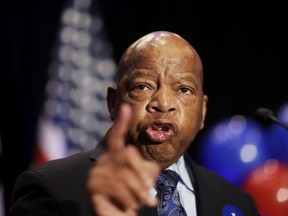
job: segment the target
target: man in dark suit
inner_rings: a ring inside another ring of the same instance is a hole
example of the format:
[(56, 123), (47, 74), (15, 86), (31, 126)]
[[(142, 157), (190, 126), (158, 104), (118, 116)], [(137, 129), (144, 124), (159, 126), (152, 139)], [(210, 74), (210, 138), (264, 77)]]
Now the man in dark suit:
[(183, 207), (180, 214), (192, 216), (254, 216), (258, 215), (256, 205), (250, 196), (218, 175), (194, 163), (192, 159), (185, 153), (197, 134), (204, 126), (208, 98), (203, 91), (203, 70), (201, 60), (194, 48), (184, 39), (178, 35), (170, 32), (158, 31), (144, 36), (132, 44), (124, 53), (119, 63), (116, 86), (107, 88), (107, 103), (111, 118), (114, 122), (101, 142), (95, 149), (65, 158), (49, 162), (24, 173), (18, 177), (14, 190), (10, 216), (56, 216), (61, 215), (66, 216), (94, 215), (105, 216), (156, 215), (162, 211), (161, 207), (162, 201), (158, 196), (159, 191), (155, 184), (155, 179), (162, 170), (172, 170), (180, 176), (180, 181), (176, 183), (179, 194), (176, 202)]

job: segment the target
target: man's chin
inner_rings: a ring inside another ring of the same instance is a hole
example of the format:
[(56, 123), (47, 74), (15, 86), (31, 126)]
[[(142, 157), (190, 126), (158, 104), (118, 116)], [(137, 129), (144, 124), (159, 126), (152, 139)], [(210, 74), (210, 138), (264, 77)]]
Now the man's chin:
[(146, 159), (155, 161), (158, 163), (170, 163), (170, 161), (172, 161), (177, 157), (177, 153), (176, 151), (170, 143), (165, 143), (167, 142), (161, 143), (152, 143), (154, 142), (147, 144), (142, 144), (138, 146), (141, 152)]

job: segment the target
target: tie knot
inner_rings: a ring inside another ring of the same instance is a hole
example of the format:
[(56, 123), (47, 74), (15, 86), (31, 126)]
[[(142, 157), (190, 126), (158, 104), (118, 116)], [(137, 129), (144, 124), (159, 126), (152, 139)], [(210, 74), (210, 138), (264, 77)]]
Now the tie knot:
[(169, 187), (176, 188), (177, 185), (180, 178), (178, 174), (175, 172), (171, 170), (165, 170), (160, 173), (161, 174), (157, 177), (156, 182), (156, 186), (159, 191), (160, 191), (165, 187)]

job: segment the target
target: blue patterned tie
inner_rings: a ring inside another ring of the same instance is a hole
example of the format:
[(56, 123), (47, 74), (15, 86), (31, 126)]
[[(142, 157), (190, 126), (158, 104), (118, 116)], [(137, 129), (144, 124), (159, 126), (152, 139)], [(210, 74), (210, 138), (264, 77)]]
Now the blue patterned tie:
[(178, 193), (176, 188), (178, 182), (180, 178), (178, 174), (176, 172), (169, 170), (165, 170), (160, 173), (156, 180), (156, 188), (158, 192), (157, 196), (160, 200), (160, 202), (157, 208), (157, 212), (159, 216), (187, 216), (187, 215), (183, 207), (181, 206), (180, 201), (179, 193)]

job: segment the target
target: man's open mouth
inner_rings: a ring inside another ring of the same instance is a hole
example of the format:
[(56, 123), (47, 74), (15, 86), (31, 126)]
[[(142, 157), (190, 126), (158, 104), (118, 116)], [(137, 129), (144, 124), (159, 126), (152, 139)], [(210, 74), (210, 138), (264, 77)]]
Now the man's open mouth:
[(152, 121), (147, 124), (144, 128), (144, 131), (146, 135), (151, 141), (156, 143), (160, 143), (164, 142), (168, 140), (176, 134), (177, 130), (177, 126), (173, 122), (165, 120), (159, 119), (158, 120)]

